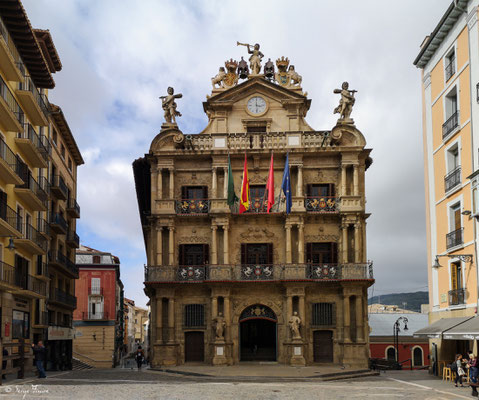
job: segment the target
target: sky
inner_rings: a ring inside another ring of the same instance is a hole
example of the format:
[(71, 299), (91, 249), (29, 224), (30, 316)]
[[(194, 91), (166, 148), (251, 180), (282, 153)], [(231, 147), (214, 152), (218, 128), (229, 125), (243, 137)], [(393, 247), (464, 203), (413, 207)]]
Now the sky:
[(117, 255), (121, 261), (121, 278), (125, 287), (125, 295), (143, 307), (148, 300), (143, 291), (143, 273), (146, 260), (131, 165), (134, 160), (148, 152), (150, 143), (160, 130), (163, 114), (159, 98), (170, 85), (184, 97), (176, 102), (183, 116), (177, 121), (184, 134), (200, 132), (208, 122), (201, 105), (211, 90), (211, 80), (225, 60), (246, 58), (245, 47), (236, 47), (236, 42), (259, 43), (266, 59), (287, 56), (303, 79), (302, 85), (312, 102), (306, 121), (316, 130), (328, 130), (334, 126), (338, 116), (332, 114), (339, 97), (332, 92), (345, 80), (358, 91), (352, 115), (358, 128), (364, 134), (374, 162), (366, 173), (367, 212), (371, 213), (367, 224), (368, 258), (374, 262), (375, 285), (370, 290), (370, 295), (427, 290), (426, 230), (421, 115), (421, 73), (413, 64), (422, 41), (435, 27), (452, 0), (360, 0), (265, 1), (250, 3), (238, 1), (160, 0), (22, 0), (34, 28), (49, 29), (63, 65), (63, 70), (55, 74), (56, 88), (50, 92), (50, 101), (61, 106), (85, 160), (78, 173), (78, 201), (81, 207), (81, 217), (77, 228), (82, 244)]

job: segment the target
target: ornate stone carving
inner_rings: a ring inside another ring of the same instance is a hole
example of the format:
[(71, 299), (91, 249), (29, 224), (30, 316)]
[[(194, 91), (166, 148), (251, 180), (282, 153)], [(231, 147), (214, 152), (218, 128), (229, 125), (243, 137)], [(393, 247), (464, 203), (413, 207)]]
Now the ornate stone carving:
[(240, 79), (246, 79), (249, 75), (249, 70), (247, 62), (241, 56), (241, 59), (238, 65), (238, 74)]
[(339, 235), (329, 234), (331, 235), (306, 235), (305, 237), (305, 241), (308, 242), (312, 243), (319, 242), (334, 242), (339, 240)]
[(240, 237), (245, 240), (249, 240), (253, 239), (257, 240), (264, 238), (272, 238), (275, 236), (273, 232), (269, 231), (265, 228), (255, 227), (249, 227), (247, 231), (240, 234)]
[(166, 123), (171, 124), (176, 124), (176, 116), (181, 116), (181, 113), (176, 110), (177, 106), (175, 99), (182, 98), (182, 94), (174, 94), (174, 87), (168, 87), (166, 96), (160, 96), (162, 103), (162, 107), (164, 111), (164, 116)]
[(277, 83), (281, 86), (288, 88), (293, 88), (297, 87), (298, 88), (301, 86), (302, 78), (295, 70), (294, 64), (288, 67), (290, 60), (287, 58), (281, 57), (276, 60), (276, 64), (278, 68), (278, 72), (275, 75), (275, 79)]
[(274, 79), (275, 71), (274, 64), (269, 57), (268, 62), (266, 62), (264, 68), (264, 72), (265, 78), (269, 80), (273, 80)]
[(189, 243), (193, 244), (194, 243), (205, 244), (209, 244), (210, 242), (210, 238), (206, 236), (182, 236), (177, 238), (177, 242), (180, 244), (184, 244)]
[(214, 326), (216, 339), (219, 340), (223, 340), (224, 338), (224, 332), (226, 325), (226, 323), (222, 313), (220, 312), (217, 317), (213, 319)]
[(211, 78), (213, 89), (217, 88), (216, 87), (217, 84), (219, 88), (224, 88), (224, 84), (223, 81), (226, 75), (226, 72), (224, 67), (220, 67), (219, 70), (218, 74), (215, 77)]
[(238, 47), (239, 45), (247, 47), (248, 53), (248, 54), (252, 54), (251, 55), (249, 59), (251, 72), (254, 75), (259, 75), (261, 70), (261, 61), (264, 56), (262, 52), (260, 50), (260, 45), (257, 43), (253, 46), (249, 44), (245, 44), (243, 43), (237, 42)]
[(238, 64), (235, 60), (231, 59), (230, 60), (225, 62), (225, 66), (227, 70), (227, 72), (223, 80), (225, 89), (226, 88), (230, 88), (234, 86), (238, 83), (238, 78), (237, 70)]
[(302, 76), (299, 75), (295, 70), (295, 69), (294, 65), (291, 65), (288, 70), (288, 73), (290, 81), (290, 85), (300, 87), (302, 82)]
[(354, 122), (350, 117), (351, 112), (353, 107), (355, 103), (354, 93), (358, 92), (355, 90), (349, 90), (349, 82), (343, 82), (342, 89), (334, 89), (334, 94), (341, 94), (341, 98), (338, 106), (334, 109), (334, 113), (340, 113), (340, 119), (338, 119), (338, 123), (349, 124), (353, 124)]

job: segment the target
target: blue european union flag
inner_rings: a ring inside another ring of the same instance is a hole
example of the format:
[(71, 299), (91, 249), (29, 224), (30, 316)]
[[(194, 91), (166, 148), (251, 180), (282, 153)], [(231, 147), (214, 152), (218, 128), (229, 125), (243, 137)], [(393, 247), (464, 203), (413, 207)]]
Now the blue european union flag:
[(281, 187), (286, 199), (286, 213), (288, 214), (291, 212), (292, 204), (291, 181), (290, 180), (289, 157), (289, 153), (287, 153), (285, 165), (282, 182)]

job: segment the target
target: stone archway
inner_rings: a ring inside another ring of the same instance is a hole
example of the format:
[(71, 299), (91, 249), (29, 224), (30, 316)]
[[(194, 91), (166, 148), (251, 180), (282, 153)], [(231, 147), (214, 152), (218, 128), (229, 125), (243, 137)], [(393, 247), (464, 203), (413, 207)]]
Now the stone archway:
[(254, 304), (244, 309), (239, 318), (239, 334), (240, 338), (239, 345), (239, 357), (241, 361), (277, 361), (277, 316), (271, 308), (261, 304)]

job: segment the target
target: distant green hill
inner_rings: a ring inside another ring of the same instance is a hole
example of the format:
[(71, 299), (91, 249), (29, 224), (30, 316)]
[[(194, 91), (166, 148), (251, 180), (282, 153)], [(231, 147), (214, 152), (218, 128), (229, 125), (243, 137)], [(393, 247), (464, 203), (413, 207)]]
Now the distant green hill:
[[(382, 295), (374, 296), (368, 300), (368, 304), (372, 304), (379, 303), (387, 305), (397, 305), (398, 307), (413, 311), (420, 312), (421, 310), (421, 304), (429, 304), (428, 292), (424, 291), (418, 291), (420, 292), (404, 293), (397, 293)], [(403, 303), (407, 303), (404, 307)]]

